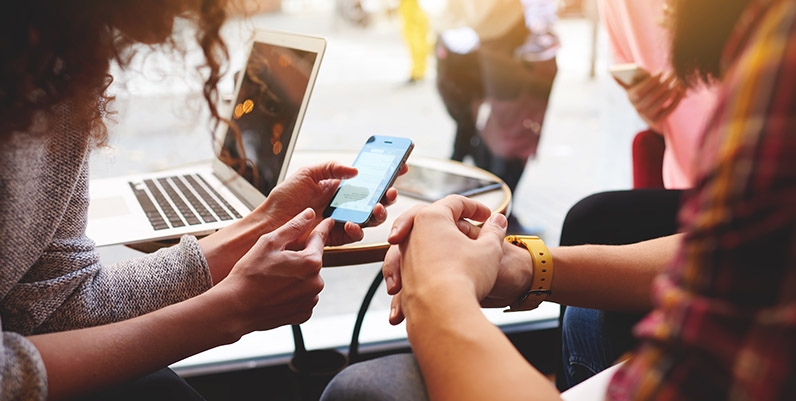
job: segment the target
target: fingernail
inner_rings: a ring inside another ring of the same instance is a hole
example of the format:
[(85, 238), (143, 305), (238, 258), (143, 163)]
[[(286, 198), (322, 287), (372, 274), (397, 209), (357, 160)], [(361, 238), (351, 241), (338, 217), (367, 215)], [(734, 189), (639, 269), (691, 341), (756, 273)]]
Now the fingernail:
[(305, 219), (311, 219), (312, 217), (313, 210), (311, 208), (307, 208), (301, 213), (301, 217)]
[(397, 308), (393, 306), (391, 306), (389, 315), (391, 319), (395, 318), (397, 315)]
[(394, 277), (393, 279), (392, 275), (389, 275), (385, 277), (385, 280), (386, 288), (389, 292), (393, 287), (394, 289), (395, 282)]
[(506, 228), (507, 226), (507, 220), (505, 216), (503, 214), (499, 213), (495, 213), (489, 218), (492, 223), (497, 225), (502, 228)]

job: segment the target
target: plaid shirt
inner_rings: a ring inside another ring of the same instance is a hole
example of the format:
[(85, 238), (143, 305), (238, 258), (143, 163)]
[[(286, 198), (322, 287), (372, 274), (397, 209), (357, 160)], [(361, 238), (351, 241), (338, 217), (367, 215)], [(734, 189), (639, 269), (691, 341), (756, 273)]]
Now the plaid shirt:
[(796, 400), (796, 0), (753, 0), (741, 17), (724, 50), (723, 65), (728, 67), (724, 75), (719, 104), (705, 134), (699, 165), (700, 178), (680, 214), (686, 233), (677, 261), (653, 285), (654, 311), (635, 328), (642, 341), (634, 356), (614, 377), (608, 391), (608, 398), (614, 400)]

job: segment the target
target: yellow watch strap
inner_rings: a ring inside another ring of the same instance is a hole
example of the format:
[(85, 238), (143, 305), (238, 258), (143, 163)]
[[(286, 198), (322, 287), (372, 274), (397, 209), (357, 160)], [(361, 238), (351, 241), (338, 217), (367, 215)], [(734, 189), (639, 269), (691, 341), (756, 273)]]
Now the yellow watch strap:
[(515, 245), (523, 247), (528, 250), (533, 261), (533, 274), (532, 283), (529, 289), (522, 294), (518, 299), (505, 310), (507, 312), (531, 310), (537, 308), (551, 293), (551, 288), (554, 269), (552, 256), (543, 241), (536, 236), (510, 235), (504, 238), (506, 241)]

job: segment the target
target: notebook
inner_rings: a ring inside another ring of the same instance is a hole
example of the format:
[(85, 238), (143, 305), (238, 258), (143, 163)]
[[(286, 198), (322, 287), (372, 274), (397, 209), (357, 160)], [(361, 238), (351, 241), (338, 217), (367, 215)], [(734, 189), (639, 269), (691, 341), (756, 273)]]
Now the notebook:
[(273, 188), (285, 178), (290, 159), (326, 47), (326, 41), (322, 38), (275, 31), (257, 31), (254, 36), (245, 66), (237, 78), (234, 103), (229, 116), (239, 130), (222, 123), (215, 135), (216, 157), (206, 165), (139, 175), (133, 175), (91, 180), (87, 235), (99, 246), (157, 241), (176, 238), (186, 234), (201, 236), (217, 231), (247, 214), (263, 201)]

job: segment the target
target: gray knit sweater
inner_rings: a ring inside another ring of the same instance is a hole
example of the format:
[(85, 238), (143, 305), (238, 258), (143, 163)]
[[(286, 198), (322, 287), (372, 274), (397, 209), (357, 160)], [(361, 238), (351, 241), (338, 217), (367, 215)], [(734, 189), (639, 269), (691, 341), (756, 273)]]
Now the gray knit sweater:
[(184, 237), (179, 245), (133, 260), (105, 266), (100, 263), (92, 241), (85, 236), (88, 201), (88, 155), (90, 148), (85, 136), (70, 128), (68, 107), (59, 107), (47, 133), (20, 133), (0, 147), (0, 316), (2, 336), (0, 346), (0, 400), (22, 399), (31, 400), (46, 399), (47, 377), (40, 355), (24, 336), (103, 324), (134, 317), (199, 294), (212, 286), (209, 271), (195, 237)]

